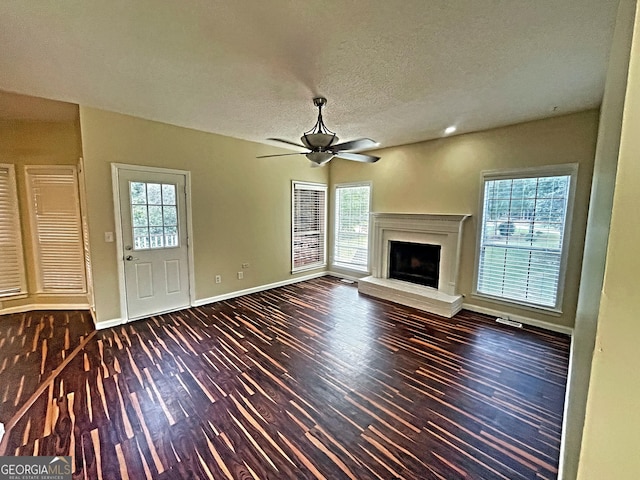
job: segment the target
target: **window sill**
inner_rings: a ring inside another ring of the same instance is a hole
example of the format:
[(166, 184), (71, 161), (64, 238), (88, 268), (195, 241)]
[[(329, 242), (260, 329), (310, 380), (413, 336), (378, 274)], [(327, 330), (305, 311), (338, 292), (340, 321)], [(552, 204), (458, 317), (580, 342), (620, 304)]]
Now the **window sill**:
[(327, 265), (326, 263), (321, 263), (323, 264), (315, 264), (291, 269), (291, 274), (296, 274), (313, 270), (322, 269), (326, 269)]
[(547, 307), (506, 299), (491, 296), (476, 292), (472, 292), (470, 296), (484, 301), (497, 304), (530, 311), (548, 315), (558, 317), (563, 313), (561, 309), (553, 307)]

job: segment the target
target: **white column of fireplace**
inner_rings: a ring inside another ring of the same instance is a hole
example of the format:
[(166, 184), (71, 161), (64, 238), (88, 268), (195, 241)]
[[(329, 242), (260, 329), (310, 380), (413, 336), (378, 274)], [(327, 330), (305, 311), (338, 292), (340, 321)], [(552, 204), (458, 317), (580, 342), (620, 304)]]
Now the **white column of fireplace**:
[[(458, 293), (457, 282), (460, 257), (463, 222), (471, 215), (427, 214), (371, 213), (372, 233), (370, 260), (372, 275), (359, 280), (357, 289), (362, 293), (416, 308), (450, 318), (462, 309), (462, 296)], [(438, 289), (389, 278), (390, 248), (390, 241), (411, 242), (441, 246)]]

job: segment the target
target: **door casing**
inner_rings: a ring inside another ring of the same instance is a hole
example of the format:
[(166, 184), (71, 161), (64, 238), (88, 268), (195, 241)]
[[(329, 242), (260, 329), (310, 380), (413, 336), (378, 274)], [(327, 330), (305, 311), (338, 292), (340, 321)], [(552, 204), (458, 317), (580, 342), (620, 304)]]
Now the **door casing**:
[(117, 163), (112, 163), (111, 168), (113, 199), (114, 205), (115, 225), (116, 257), (118, 269), (118, 284), (120, 300), (120, 317), (121, 323), (125, 323), (129, 322), (125, 282), (125, 277), (124, 262), (120, 260), (124, 258), (124, 249), (120, 203), (119, 171), (124, 170), (130, 170), (138, 172), (142, 172), (172, 174), (184, 175), (185, 179), (185, 189), (186, 196), (185, 200), (187, 229), (189, 294), (190, 306), (193, 306), (195, 302), (195, 282), (193, 248), (192, 212), (191, 205), (191, 178), (190, 171), (176, 169), (172, 169)]

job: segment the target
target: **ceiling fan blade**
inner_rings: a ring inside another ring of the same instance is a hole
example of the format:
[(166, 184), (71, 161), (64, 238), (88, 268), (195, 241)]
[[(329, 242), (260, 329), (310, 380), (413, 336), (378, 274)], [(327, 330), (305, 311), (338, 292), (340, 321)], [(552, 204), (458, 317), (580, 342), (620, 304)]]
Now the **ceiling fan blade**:
[(274, 138), (268, 138), (267, 140), (280, 142), (299, 147), (304, 148), (308, 148), (303, 145), (293, 142), (284, 139)]
[(354, 161), (369, 163), (374, 163), (378, 161), (380, 157), (357, 153), (342, 152), (338, 152), (334, 155), (336, 157)]
[(358, 150), (376, 147), (380, 144), (368, 138), (362, 138), (334, 145), (329, 148), (333, 151), (341, 151)]
[(278, 154), (270, 155), (266, 155), (258, 156), (255, 158), (264, 158), (277, 157), (295, 155), (303, 155), (306, 153), (304, 152), (295, 152), (297, 153)]

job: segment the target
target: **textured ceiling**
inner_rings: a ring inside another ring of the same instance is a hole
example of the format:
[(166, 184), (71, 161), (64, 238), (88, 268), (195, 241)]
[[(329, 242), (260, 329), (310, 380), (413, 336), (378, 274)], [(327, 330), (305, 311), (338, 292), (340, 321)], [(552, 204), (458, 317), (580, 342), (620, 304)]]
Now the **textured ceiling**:
[(3, 0), (0, 4), (0, 89), (85, 105), (260, 142), (271, 136), (295, 140), (314, 124), (316, 112), (311, 100), (316, 94), (328, 97), (324, 121), (344, 140), (367, 136), (389, 146), (439, 137), (445, 127), (454, 123), (462, 133), (595, 107), (600, 105), (618, 0), (447, 0), (324, 1), (272, 0), (264, 1), (158, 0)]

